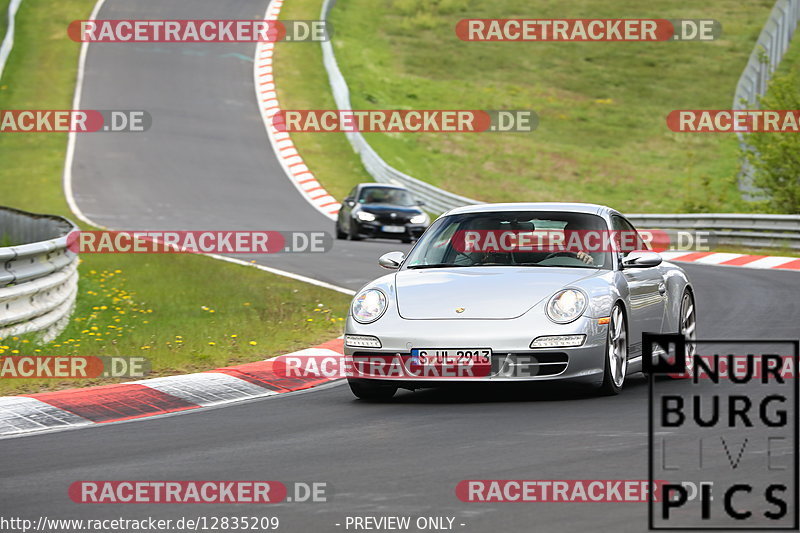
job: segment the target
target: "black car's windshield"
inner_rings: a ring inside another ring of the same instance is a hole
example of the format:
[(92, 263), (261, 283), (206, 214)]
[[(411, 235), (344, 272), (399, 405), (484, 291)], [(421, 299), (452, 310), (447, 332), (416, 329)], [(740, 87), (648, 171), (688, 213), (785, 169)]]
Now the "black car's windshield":
[(358, 201), (362, 204), (385, 204), (408, 207), (417, 205), (409, 192), (403, 189), (390, 188), (386, 187), (367, 187), (362, 189)]
[(612, 262), (608, 228), (604, 219), (596, 215), (579, 213), (531, 211), (490, 212), (453, 215), (441, 218), (428, 230), (404, 263), (404, 268), (415, 269), (450, 267), (495, 266), (566, 267), (611, 269)]

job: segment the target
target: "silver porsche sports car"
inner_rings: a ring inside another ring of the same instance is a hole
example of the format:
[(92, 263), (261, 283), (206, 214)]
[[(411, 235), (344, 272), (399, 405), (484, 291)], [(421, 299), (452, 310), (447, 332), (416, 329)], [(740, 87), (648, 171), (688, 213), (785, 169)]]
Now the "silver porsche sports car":
[(351, 369), (347, 377), (353, 393), (361, 399), (388, 399), (400, 388), (413, 389), (436, 386), (449, 382), (570, 380), (596, 386), (604, 394), (619, 394), (628, 375), (642, 370), (642, 332), (679, 333), (694, 339), (696, 322), (694, 291), (682, 269), (661, 259), (621, 213), (607, 207), (590, 204), (552, 203), (508, 203), (461, 207), (445, 213), (430, 226), (406, 258), (400, 251), (386, 254), (378, 260), (382, 267), (397, 270), (364, 286), (353, 299), (345, 331), (345, 362)]

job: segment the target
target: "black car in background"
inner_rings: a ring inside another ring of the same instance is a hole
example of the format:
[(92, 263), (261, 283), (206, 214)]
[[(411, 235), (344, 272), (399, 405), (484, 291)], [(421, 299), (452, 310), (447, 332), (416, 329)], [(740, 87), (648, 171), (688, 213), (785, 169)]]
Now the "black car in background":
[(370, 183), (363, 183), (356, 186), (343, 201), (336, 223), (336, 236), (340, 239), (358, 240), (362, 238), (382, 238), (399, 239), (407, 243), (419, 238), (430, 223), (430, 218), (420, 207), (423, 203), (415, 199), (407, 189), (399, 186)]

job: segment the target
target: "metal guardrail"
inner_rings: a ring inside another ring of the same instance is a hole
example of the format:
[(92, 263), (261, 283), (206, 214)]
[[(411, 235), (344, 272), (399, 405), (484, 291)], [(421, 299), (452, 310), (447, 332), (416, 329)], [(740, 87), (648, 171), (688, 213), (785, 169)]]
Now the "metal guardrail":
[[(388, 165), (367, 142), (360, 132), (346, 132), (347, 137), (354, 150), (359, 156), (369, 174), (378, 182), (397, 184), (404, 186), (426, 203), (425, 209), (438, 214), (458, 206), (481, 203), (482, 202), (445, 191), (406, 174)], [(348, 86), (340, 70), (333, 51), (332, 40), (321, 42), (323, 59), (336, 104), (339, 110), (352, 110)], [(326, 20), (329, 12), (336, 0), (324, 0), (320, 16), (321, 20)]]
[(780, 63), (788, 47), (800, 21), (800, 0), (777, 0), (749, 58), (748, 62), (737, 84), (733, 104), (733, 109), (747, 109), (757, 104), (757, 97), (764, 94), (771, 75)]
[(800, 215), (727, 214), (631, 214), (626, 215), (637, 227), (652, 229), (669, 229), (707, 231), (714, 245), (736, 246), (752, 248), (781, 248), (800, 250)]
[[(708, 231), (715, 244), (759, 248), (788, 248), (800, 250), (800, 216), (788, 215), (710, 214), (635, 214), (627, 216), (640, 227), (651, 229), (692, 229)], [(479, 201), (454, 194), (414, 178), (390, 166), (380, 157), (359, 132), (347, 132), (347, 137), (354, 150), (360, 157), (367, 171), (376, 181), (403, 185), (427, 204), (425, 209), (438, 214), (456, 207), (484, 203)], [(321, 42), (324, 63), (337, 107), (341, 110), (352, 110), (349, 89), (334, 55), (332, 41)], [(324, 0), (320, 18), (325, 21), (336, 0)], [(776, 23), (779, 29), (774, 39), (788, 39), (788, 24)], [(793, 4), (790, 13), (796, 18), (800, 12), (800, 0), (788, 0)], [(782, 10), (786, 0), (779, 0), (775, 9)], [(761, 44), (764, 31), (758, 40)]]
[(35, 214), (0, 206), (0, 240), (19, 244), (11, 246), (0, 247), (0, 338), (39, 331), (41, 342), (48, 342), (57, 336), (67, 324), (76, 300), (78, 277), (78, 259), (75, 253), (67, 249), (67, 234), (78, 229), (70, 220), (56, 216)]
[(15, 15), (22, 1), (23, 0), (11, 0), (8, 6), (7, 17), (7, 27), (5, 35), (0, 46), (0, 80), (1, 80), (5, 65), (9, 55), (13, 47), (15, 27)]
[[(777, 0), (749, 58), (747, 64), (738, 81), (733, 101), (733, 109), (751, 109), (758, 107), (758, 97), (765, 94), (769, 80), (788, 49), (792, 38), (800, 22), (800, 0)], [(739, 178), (739, 188), (750, 196), (757, 191), (752, 183), (752, 166), (744, 159)], [(742, 149), (748, 149), (742, 133), (736, 132)]]

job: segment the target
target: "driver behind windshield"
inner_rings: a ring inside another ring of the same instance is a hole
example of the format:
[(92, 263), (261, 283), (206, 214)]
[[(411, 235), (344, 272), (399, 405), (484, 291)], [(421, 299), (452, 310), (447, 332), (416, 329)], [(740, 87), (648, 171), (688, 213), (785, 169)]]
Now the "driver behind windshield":
[(403, 206), (413, 206), (414, 203), (407, 191), (401, 189), (397, 189), (382, 187), (365, 188), (362, 192), (361, 199), (361, 204), (383, 204)]
[(610, 263), (608, 250), (583, 246), (592, 236), (597, 243), (609, 235), (605, 222), (600, 216), (582, 213), (513, 212), (509, 213), (472, 213), (445, 217), (437, 222), (414, 250), (406, 263), (411, 268), (420, 268), (425, 265), (434, 266), (544, 266), (607, 268)]

